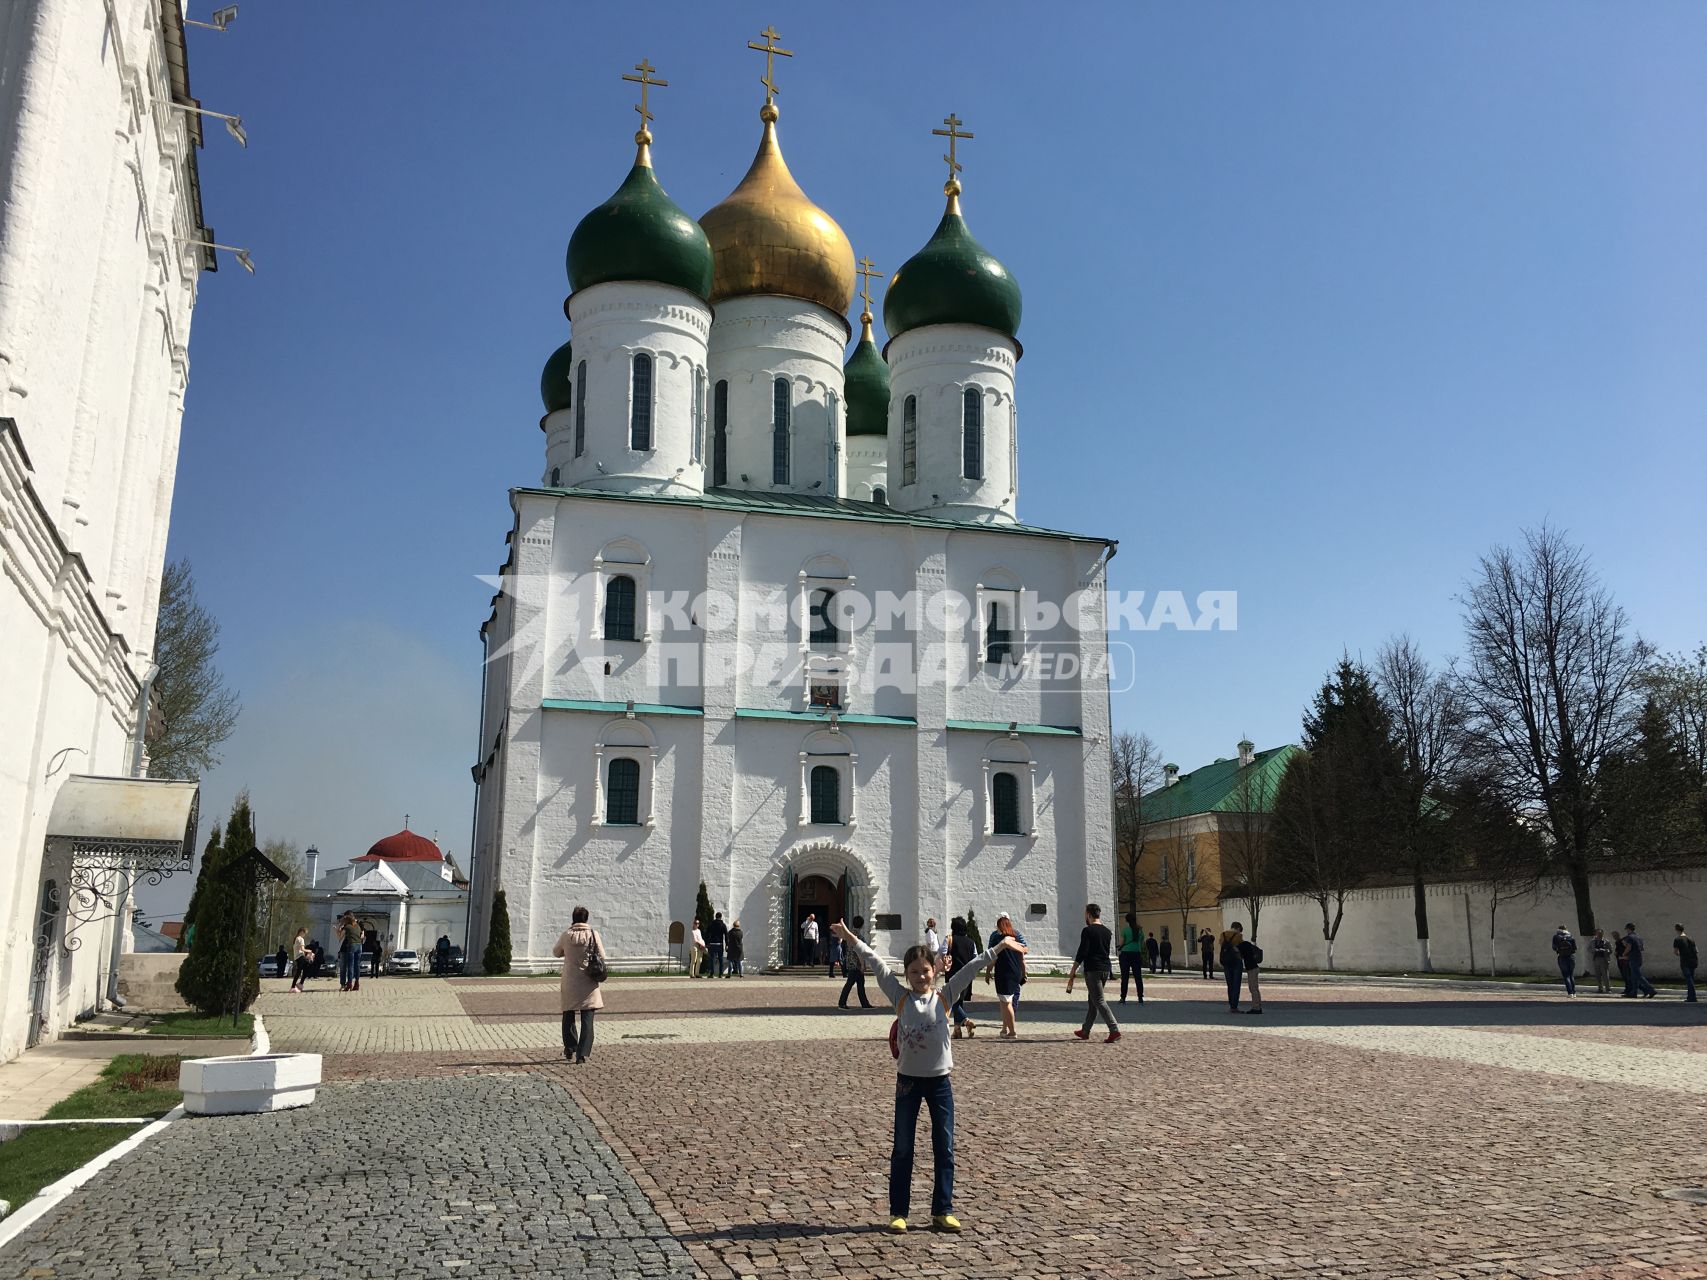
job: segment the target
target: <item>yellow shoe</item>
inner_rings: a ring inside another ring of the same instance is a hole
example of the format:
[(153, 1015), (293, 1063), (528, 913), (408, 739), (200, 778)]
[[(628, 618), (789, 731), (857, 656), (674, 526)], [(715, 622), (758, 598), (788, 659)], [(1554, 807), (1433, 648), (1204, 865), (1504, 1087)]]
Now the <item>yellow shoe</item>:
[(951, 1214), (933, 1216), (932, 1225), (935, 1230), (959, 1234), (962, 1230), (962, 1226), (958, 1219)]
[(904, 1217), (898, 1216), (892, 1217), (888, 1225), (888, 1231), (893, 1234), (901, 1234), (907, 1231), (907, 1221)]

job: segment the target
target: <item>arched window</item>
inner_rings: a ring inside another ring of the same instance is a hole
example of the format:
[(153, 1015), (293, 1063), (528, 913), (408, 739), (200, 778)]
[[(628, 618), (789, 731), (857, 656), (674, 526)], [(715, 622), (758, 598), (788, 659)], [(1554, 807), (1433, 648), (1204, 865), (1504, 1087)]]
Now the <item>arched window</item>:
[(902, 433), (902, 481), (903, 487), (917, 482), (917, 401), (915, 395), (909, 395), (904, 399)]
[(577, 364), (575, 389), (573, 394), (575, 418), (574, 439), (574, 456), (579, 457), (585, 452), (586, 396), (587, 368), (586, 361), (582, 360)]
[(810, 804), (811, 822), (815, 824), (839, 825), (841, 821), (841, 785), (840, 772), (835, 766), (817, 765), (810, 770)]
[(629, 757), (617, 757), (610, 761), (607, 775), (605, 824), (610, 825), (637, 825), (639, 821), (640, 779), (640, 762)]
[(551, 473), (550, 482), (553, 487), (560, 486), (560, 468), (553, 467)]
[(1003, 771), (993, 774), (991, 781), (993, 812), (993, 832), (999, 835), (1013, 835), (1024, 834), (1020, 822), (1020, 795), (1019, 780), (1014, 773)]
[(840, 644), (841, 637), (833, 615), (834, 591), (821, 588), (812, 591), (809, 600), (809, 643), (815, 647), (834, 647)]
[(773, 484), (784, 485), (789, 484), (790, 472), (790, 440), (791, 396), (790, 384), (788, 378), (777, 378), (773, 385)]
[(839, 497), (839, 456), (841, 448), (841, 438), (838, 431), (838, 398), (835, 392), (830, 391), (827, 399), (829, 429), (828, 454), (828, 474), (825, 492), (830, 497)]
[(728, 478), (728, 380), (719, 380), (714, 387), (712, 414), (712, 486), (717, 487), (726, 486)]
[(652, 407), (653, 361), (650, 355), (638, 352), (633, 358), (632, 368), (631, 419), (631, 450), (646, 451), (652, 449)]
[(703, 458), (705, 418), (705, 374), (702, 368), (695, 366), (693, 372), (692, 428), (690, 446), (690, 457), (692, 462), (701, 462)]
[(626, 575), (617, 575), (610, 578), (607, 584), (604, 617), (604, 638), (610, 640), (634, 640), (636, 636), (636, 584), (634, 578)]
[(1011, 620), (1003, 603), (999, 601), (991, 601), (988, 607), (988, 624), (986, 630), (986, 645), (985, 662), (993, 664), (1006, 663), (1013, 655), (1013, 634)]
[(963, 394), (963, 478), (981, 481), (984, 477), (983, 448), (983, 405), (981, 388), (967, 387)]
[(872, 501), (878, 505), (887, 505), (887, 497), (885, 488), (881, 486), (877, 486), (873, 488), (872, 497)]

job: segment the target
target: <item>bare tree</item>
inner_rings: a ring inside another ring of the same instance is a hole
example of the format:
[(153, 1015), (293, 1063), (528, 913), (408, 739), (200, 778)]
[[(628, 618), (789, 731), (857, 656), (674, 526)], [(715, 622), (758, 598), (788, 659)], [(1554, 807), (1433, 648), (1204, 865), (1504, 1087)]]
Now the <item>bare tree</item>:
[(155, 645), (155, 660), (159, 667), (152, 696), (161, 729), (149, 745), (149, 771), (158, 777), (199, 778), (219, 763), (218, 747), (232, 735), (241, 708), (236, 695), (227, 689), (214, 661), (219, 649), (219, 623), (198, 602), (189, 560), (183, 558), (166, 564), (162, 580)]
[(1161, 779), (1161, 753), (1148, 736), (1122, 732), (1114, 735), (1111, 744), (1111, 762), (1114, 812), (1114, 836), (1118, 893), (1127, 910), (1136, 911), (1143, 882), (1140, 867), (1145, 847), (1145, 795), (1157, 788)]
[(1195, 833), (1181, 832), (1172, 838), (1172, 852), (1163, 851), (1158, 861), (1157, 875), (1152, 884), (1168, 907), (1179, 912), (1181, 927), (1179, 946), (1189, 949), (1192, 944), (1189, 929), (1192, 912), (1213, 908), (1216, 904), (1203, 890), (1197, 872), (1197, 837)]
[(1378, 654), (1374, 674), (1403, 756), (1403, 770), (1396, 782), (1394, 813), (1398, 828), (1395, 843), (1397, 859), (1411, 879), (1419, 963), (1423, 972), (1431, 972), (1426, 880), (1438, 870), (1445, 851), (1436, 804), (1440, 790), (1456, 768), (1462, 736), (1460, 703), (1449, 672), (1434, 670), (1411, 636), (1401, 635), (1385, 643)]
[(264, 881), (259, 888), (258, 915), (261, 922), (261, 943), (272, 948), (282, 941), (288, 943), (296, 928), (309, 923), (307, 909), (307, 888), (301, 851), (295, 844), (279, 839), (266, 841), (261, 852), (290, 877), (287, 882)]
[(1260, 768), (1248, 765), (1229, 794), (1223, 817), (1220, 838), (1220, 858), (1224, 896), (1235, 896), (1246, 903), (1251, 925), (1250, 936), (1253, 942), (1257, 937), (1263, 900), (1270, 893), (1271, 817), (1274, 801), (1273, 787)]
[(1498, 547), (1481, 559), (1479, 572), (1463, 595), (1468, 651), (1456, 685), (1466, 716), (1466, 750), (1478, 768), (1486, 769), (1515, 811), (1536, 813), (1550, 837), (1551, 855), (1570, 879), (1577, 906), (1579, 934), (1589, 936), (1594, 928), (1589, 873), (1605, 811), (1596, 792), (1601, 765), (1630, 739), (1650, 648), (1630, 631), (1627, 617), (1598, 579), (1584, 550), (1545, 526), (1526, 533), (1522, 550)]
[(1344, 821), (1337, 802), (1336, 768), (1329, 758), (1333, 748), (1324, 746), (1313, 752), (1302, 749), (1291, 758), (1279, 786), (1274, 808), (1271, 855), (1279, 880), (1316, 903), (1321, 914), (1327, 969), (1334, 969), (1334, 947), (1348, 895), (1367, 877), (1367, 855)]

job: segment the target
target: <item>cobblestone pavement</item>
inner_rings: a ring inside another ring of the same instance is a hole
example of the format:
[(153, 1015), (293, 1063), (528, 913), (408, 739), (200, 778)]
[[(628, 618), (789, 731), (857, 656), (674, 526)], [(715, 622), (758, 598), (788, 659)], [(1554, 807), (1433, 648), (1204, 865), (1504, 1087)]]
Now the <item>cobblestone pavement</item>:
[[(1570, 1277), (1574, 1280), (1707, 1280), (1707, 1208), (1660, 1197), (1664, 1189), (1707, 1186), (1707, 1019), (1682, 1002), (1574, 1001), (1532, 990), (1486, 993), (1289, 984), (1269, 978), (1263, 1019), (1227, 1015), (1222, 986), (1178, 979), (1151, 983), (1147, 1005), (1116, 1007), (1129, 1034), (1115, 1047), (1069, 1039), (1084, 1006), (1044, 978), (1027, 985), (1019, 1043), (980, 1037), (956, 1044), (957, 1204), (966, 1235), (882, 1234), (894, 1078), (884, 1010), (836, 1012), (837, 982), (784, 978), (722, 983), (639, 978), (612, 980), (592, 1062), (568, 1067), (557, 1043), (556, 984), (545, 980), (368, 983), (360, 994), (262, 998), (275, 1046), (324, 1050), (330, 1085), (312, 1109), (275, 1116), (180, 1122), (102, 1175), (0, 1256), (0, 1275), (123, 1277), (353, 1274), (328, 1259), (371, 1259), (382, 1241), (398, 1277), (552, 1274), (635, 1275), (918, 1277)], [(319, 1170), (318, 1185), (260, 1190), (257, 1173), (301, 1165)], [(929, 1136), (921, 1132), (914, 1210), (928, 1204)], [(981, 983), (975, 1016), (994, 1012)]]
[(310, 1108), (268, 1115), (180, 1120), (82, 1188), (0, 1253), (0, 1275), (87, 1280), (208, 1280), (249, 1276), (387, 1280), (513, 1276), (660, 1277), (696, 1275), (698, 1269), (566, 1091), (540, 1075), (513, 1075), (328, 1086)]

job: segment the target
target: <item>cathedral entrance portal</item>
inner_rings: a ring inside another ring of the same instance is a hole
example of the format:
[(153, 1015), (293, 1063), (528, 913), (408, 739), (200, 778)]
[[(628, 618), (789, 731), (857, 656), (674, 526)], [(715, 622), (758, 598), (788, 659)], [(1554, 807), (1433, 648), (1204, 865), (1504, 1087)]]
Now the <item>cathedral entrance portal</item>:
[[(845, 891), (846, 875), (840, 876), (840, 887), (825, 876), (816, 874), (800, 877), (796, 882), (792, 939), (792, 964), (820, 964), (828, 954), (832, 937), (829, 926), (833, 922), (844, 918), (843, 902)], [(815, 918), (818, 928), (819, 939), (816, 953), (809, 954), (802, 935), (802, 929), (809, 915)]]
[[(770, 935), (767, 941), (767, 966), (827, 963), (831, 922), (864, 916), (869, 927), (879, 888), (866, 861), (846, 845), (825, 841), (796, 846), (778, 859), (770, 877)], [(819, 951), (808, 957), (800, 932), (808, 914), (815, 916), (819, 929)]]

